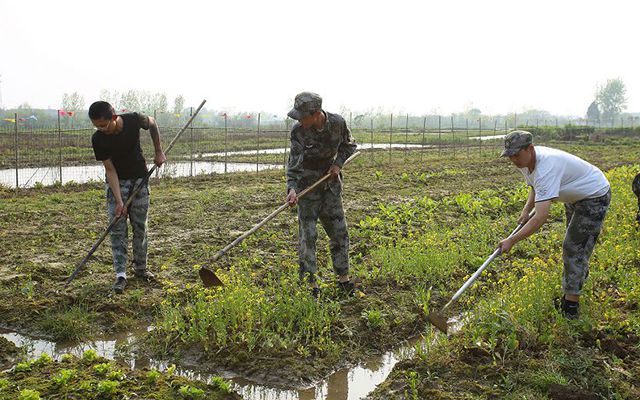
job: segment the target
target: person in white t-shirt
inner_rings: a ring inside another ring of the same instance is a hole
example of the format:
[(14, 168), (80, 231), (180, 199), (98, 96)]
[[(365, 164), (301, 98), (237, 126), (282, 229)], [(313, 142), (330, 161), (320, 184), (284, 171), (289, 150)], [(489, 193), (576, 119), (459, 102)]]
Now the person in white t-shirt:
[[(502, 154), (521, 170), (530, 189), (528, 197), (518, 221), (526, 224), (516, 234), (499, 242), (502, 253), (508, 253), (514, 245), (537, 231), (548, 219), (551, 201), (560, 201), (565, 204), (567, 228), (563, 245), (563, 257), (564, 269), (562, 283), (564, 295), (560, 301), (561, 310), (564, 316), (571, 319), (577, 318), (579, 313), (579, 297), (589, 271), (589, 261), (611, 200), (610, 184), (601, 170), (578, 157), (560, 150), (542, 146), (534, 146), (532, 134), (526, 131), (517, 130), (510, 133), (505, 137), (505, 148)], [(535, 215), (529, 219), (529, 212), (535, 208)]]

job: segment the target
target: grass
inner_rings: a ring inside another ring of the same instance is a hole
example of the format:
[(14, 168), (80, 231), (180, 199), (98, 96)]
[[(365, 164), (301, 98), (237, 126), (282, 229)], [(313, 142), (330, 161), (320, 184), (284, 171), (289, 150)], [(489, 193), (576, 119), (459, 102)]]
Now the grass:
[[(317, 303), (297, 281), (297, 227), (294, 210), (284, 213), (213, 265), (208, 262), (218, 250), (271, 212), (283, 201), (284, 175), (282, 171), (163, 180), (152, 183), (151, 194), (149, 265), (160, 281), (154, 285), (131, 279), (123, 297), (111, 294), (113, 275), (109, 246), (103, 245), (66, 292), (55, 292), (106, 225), (103, 188), (95, 184), (1, 192), (0, 236), (5, 244), (0, 253), (5, 262), (0, 268), (0, 294), (7, 301), (0, 305), (0, 311), (9, 326), (26, 332), (51, 334), (41, 323), (43, 313), (50, 327), (62, 326), (75, 314), (83, 329), (59, 329), (59, 337), (87, 338), (95, 333), (122, 330), (139, 323), (152, 323), (157, 327), (141, 345), (147, 350), (178, 359), (196, 348), (202, 365), (226, 367), (251, 373), (279, 374), (291, 382), (309, 382), (342, 365), (390, 348), (425, 329), (425, 315), (431, 307), (441, 306), (492, 250), (497, 241), (513, 226), (526, 194), (517, 170), (497, 157), (495, 149), (483, 148), (483, 153), (423, 153), (396, 151), (363, 155), (345, 170), (344, 201), (350, 228), (352, 273), (363, 282), (366, 294), (359, 298), (343, 298), (337, 293), (328, 255), (326, 235), (320, 234), (318, 256), (322, 297)], [(484, 340), (479, 352), (491, 352), (488, 361), (508, 360), (522, 344), (538, 343), (543, 333), (538, 314), (550, 311), (547, 304), (531, 309), (524, 308), (537, 296), (549, 296), (558, 280), (551, 245), (542, 239), (521, 244), (515, 255), (538, 260), (535, 269), (548, 269), (548, 274), (527, 277), (549, 286), (509, 304), (509, 314), (478, 321), (468, 342)], [(606, 169), (635, 162), (640, 145), (635, 142), (614, 143), (556, 143)], [(509, 297), (510, 292), (498, 273), (488, 273), (458, 305), (467, 310), (477, 303), (490, 311), (497, 306), (486, 299)], [(227, 284), (220, 290), (203, 290), (199, 284), (196, 271), (202, 265), (212, 266)], [(527, 265), (503, 264), (509, 282), (518, 282), (528, 276)], [(554, 228), (548, 231), (548, 240), (560, 232), (562, 209), (553, 208)], [(613, 269), (612, 276), (623, 276), (627, 271)], [(424, 390), (420, 374), (414, 388)], [(442, 376), (443, 372), (434, 367), (430, 373)], [(623, 324), (620, 314), (611, 323)]]

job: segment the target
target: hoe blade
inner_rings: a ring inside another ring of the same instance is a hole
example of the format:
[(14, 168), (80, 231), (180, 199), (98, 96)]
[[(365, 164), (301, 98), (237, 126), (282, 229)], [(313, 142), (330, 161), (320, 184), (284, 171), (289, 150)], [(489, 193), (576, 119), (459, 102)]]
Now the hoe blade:
[(199, 271), (199, 275), (204, 287), (210, 288), (211, 287), (223, 286), (223, 283), (212, 270), (204, 267), (201, 267)]
[(447, 334), (448, 330), (448, 319), (439, 314), (435, 312), (430, 312), (427, 317), (431, 324), (435, 326), (437, 329), (446, 334)]

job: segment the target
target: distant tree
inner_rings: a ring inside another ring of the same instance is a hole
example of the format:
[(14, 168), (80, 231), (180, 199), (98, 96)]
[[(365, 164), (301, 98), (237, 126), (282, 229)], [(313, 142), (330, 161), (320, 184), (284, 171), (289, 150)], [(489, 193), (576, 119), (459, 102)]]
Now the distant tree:
[(21, 104), (16, 108), (19, 110), (27, 110), (31, 111), (32, 110), (32, 106), (27, 102), (25, 102)]
[(173, 109), (174, 113), (179, 114), (183, 112), (184, 106), (185, 101), (183, 96), (182, 95), (178, 95), (175, 99), (174, 102), (174, 107)]
[(159, 113), (164, 113), (167, 111), (168, 107), (168, 103), (166, 95), (163, 93), (157, 93), (153, 95), (152, 101), (154, 108), (152, 109), (156, 111)]
[(609, 79), (605, 85), (598, 88), (596, 95), (596, 100), (600, 108), (603, 119), (612, 119), (619, 115), (626, 107), (627, 98), (626, 97), (626, 88), (622, 80), (618, 78), (614, 79)]
[(140, 110), (141, 106), (139, 97), (138, 93), (134, 90), (130, 90), (121, 95), (120, 102), (120, 107), (129, 111), (136, 111)]
[(64, 93), (62, 100), (61, 109), (68, 111), (77, 111), (84, 110), (85, 102), (84, 97), (76, 92), (71, 93), (73, 94)]
[(106, 89), (102, 89), (100, 92), (99, 96), (99, 100), (108, 102), (109, 103), (117, 110), (121, 108), (120, 105), (120, 95), (118, 91), (110, 92), (110, 91)]
[(600, 119), (600, 110), (598, 104), (596, 100), (594, 100), (590, 105), (588, 108), (587, 113), (587, 117), (588, 121), (598, 122)]

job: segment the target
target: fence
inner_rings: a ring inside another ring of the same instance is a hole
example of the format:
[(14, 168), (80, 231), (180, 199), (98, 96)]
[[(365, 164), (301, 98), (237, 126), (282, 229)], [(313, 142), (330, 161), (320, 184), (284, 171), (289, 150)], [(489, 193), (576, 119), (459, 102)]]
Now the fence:
[[(426, 157), (468, 157), (473, 152), (497, 155), (502, 144), (503, 135), (516, 127), (529, 129), (538, 136), (563, 140), (593, 139), (600, 135), (627, 135), (640, 133), (635, 118), (621, 119), (619, 125), (596, 124), (583, 120), (573, 120), (561, 127), (558, 119), (540, 119), (519, 121), (515, 118), (471, 118), (432, 116), (395, 115), (368, 117), (360, 115), (354, 118), (351, 114), (344, 116), (360, 149), (368, 152), (371, 162), (385, 162), (419, 152), (419, 160), (423, 161)], [(287, 161), (291, 120), (277, 120), (258, 114), (249, 114), (234, 120), (224, 114), (203, 118), (199, 116), (178, 141), (169, 156), (169, 162), (160, 169), (160, 176), (191, 176), (210, 173), (225, 174), (240, 171), (259, 173), (263, 169), (283, 168)], [(24, 121), (16, 114), (13, 121), (0, 126), (0, 186), (19, 188), (75, 182), (104, 181), (104, 168), (94, 157), (91, 142), (92, 128), (82, 127), (58, 120), (54, 126), (37, 125), (37, 121)], [(154, 112), (158, 122), (174, 120), (175, 126), (167, 127), (160, 126), (161, 142), (167, 145), (190, 115), (183, 115), (181, 121)], [(148, 163), (152, 162), (153, 146), (149, 135), (141, 130), (141, 144)]]

